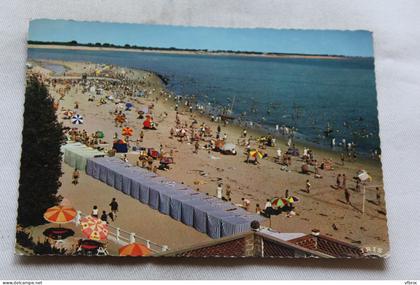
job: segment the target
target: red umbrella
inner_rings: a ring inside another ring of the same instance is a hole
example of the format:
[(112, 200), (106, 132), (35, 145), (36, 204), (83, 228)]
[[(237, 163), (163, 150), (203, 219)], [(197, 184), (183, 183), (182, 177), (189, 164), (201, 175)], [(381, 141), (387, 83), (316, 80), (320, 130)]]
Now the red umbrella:
[(47, 210), (44, 214), (44, 219), (51, 223), (59, 223), (57, 224), (67, 223), (73, 220), (77, 214), (76, 210), (70, 207), (59, 206), (55, 206), (48, 209)]

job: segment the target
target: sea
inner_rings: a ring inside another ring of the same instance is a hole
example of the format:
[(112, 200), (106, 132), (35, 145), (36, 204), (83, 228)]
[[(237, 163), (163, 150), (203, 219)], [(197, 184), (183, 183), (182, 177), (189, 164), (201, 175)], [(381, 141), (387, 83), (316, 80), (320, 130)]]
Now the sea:
[[(155, 72), (167, 79), (167, 88), (178, 96), (194, 98), (196, 103), (205, 106), (207, 111), (215, 113), (226, 108), (237, 122), (249, 126), (256, 126), (274, 134), (282, 135), (282, 126), (295, 129), (295, 138), (310, 145), (331, 148), (331, 142), (335, 137), (336, 150), (340, 150), (340, 144), (344, 141), (354, 143), (358, 152), (368, 156), (375, 150), (380, 152), (379, 130), (374, 67), (374, 58), (313, 59), (309, 58), (276, 58), (243, 56), (170, 54), (146, 52), (70, 50), (60, 49), (28, 48), (28, 59), (43, 59), (91, 62), (101, 64), (109, 64)], [(62, 68), (53, 65), (52, 68), (62, 72)]]

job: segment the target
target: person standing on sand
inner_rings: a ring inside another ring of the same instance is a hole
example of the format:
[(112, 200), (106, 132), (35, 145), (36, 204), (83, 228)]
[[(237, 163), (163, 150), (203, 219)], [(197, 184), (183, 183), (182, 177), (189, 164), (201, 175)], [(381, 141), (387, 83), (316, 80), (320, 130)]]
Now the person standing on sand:
[(218, 199), (222, 199), (223, 195), (223, 190), (222, 185), (223, 184), (219, 183), (216, 190), (216, 196)]
[(266, 199), (266, 202), (264, 208), (265, 212), (268, 208), (272, 207), (270, 200), (271, 199)]
[(98, 218), (98, 207), (95, 205), (94, 204), (91, 214), (92, 217)]
[(344, 191), (346, 203), (347, 204), (351, 205), (351, 201), (350, 200), (351, 196), (350, 193), (347, 188), (344, 188)]
[(309, 178), (306, 182), (306, 192), (309, 193), (310, 193), (311, 183), (310, 185)]
[(112, 198), (112, 200), (110, 204), (109, 205), (111, 209), (111, 213), (113, 214), (115, 218), (117, 217), (118, 207), (119, 206), (116, 200), (116, 198)]
[(144, 133), (142, 129), (139, 136), (140, 140), (140, 142), (143, 142), (144, 137)]
[(226, 197), (227, 201), (231, 201), (231, 189), (229, 184), (227, 185), (226, 186)]
[(259, 204), (256, 204), (256, 211), (255, 209), (256, 213), (257, 214), (259, 214), (257, 215), (261, 214), (261, 209)]
[(342, 176), (343, 180), (342, 181), (342, 187), (346, 189), (347, 188), (346, 185), (346, 176), (344, 173)]
[(336, 183), (337, 189), (341, 188), (341, 174), (338, 174), (337, 178), (336, 179)]
[(198, 154), (199, 147), (200, 145), (199, 146), (199, 141), (196, 141), (195, 144), (195, 149), (194, 153), (197, 154)]
[(246, 138), (247, 136), (247, 130), (245, 129), (243, 129), (243, 137)]
[(79, 183), (78, 180), (80, 176), (80, 174), (77, 168), (75, 168), (75, 169), (72, 176), (73, 180), (72, 183), (73, 185), (77, 185)]
[(285, 197), (286, 199), (289, 198), (289, 191), (287, 188), (285, 191)]
[(250, 159), (250, 150), (247, 146), (246, 151), (246, 163), (249, 163)]
[(358, 192), (360, 192), (361, 191), (360, 182), (358, 178), (356, 181), (355, 191)]
[(249, 207), (251, 202), (250, 201), (249, 199), (244, 198), (240, 199), (242, 200), (242, 207), (246, 210), (248, 210)]
[(278, 148), (276, 152), (277, 152), (277, 162), (280, 163), (282, 156), (282, 152), (280, 148)]
[(376, 195), (377, 205), (379, 206), (381, 202), (381, 195), (379, 187), (376, 187)]

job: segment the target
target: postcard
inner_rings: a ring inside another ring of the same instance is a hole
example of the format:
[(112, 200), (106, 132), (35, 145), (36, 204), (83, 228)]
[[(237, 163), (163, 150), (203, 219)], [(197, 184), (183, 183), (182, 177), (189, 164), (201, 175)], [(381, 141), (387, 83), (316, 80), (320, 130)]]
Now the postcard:
[(381, 158), (372, 33), (367, 31), (309, 30), (194, 27), (39, 19), (31, 21), (29, 26), (24, 117), (15, 254), (25, 255), (173, 257), (381, 258), (390, 255)]

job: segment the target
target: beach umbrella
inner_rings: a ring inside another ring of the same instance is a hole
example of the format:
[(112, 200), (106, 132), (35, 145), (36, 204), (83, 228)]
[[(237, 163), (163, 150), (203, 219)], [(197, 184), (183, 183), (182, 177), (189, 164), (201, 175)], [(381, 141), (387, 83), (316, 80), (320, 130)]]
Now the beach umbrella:
[(62, 240), (74, 235), (74, 231), (70, 229), (64, 228), (49, 228), (45, 230), (44, 229), (43, 235), (50, 238), (54, 240)]
[(271, 202), (272, 207), (277, 208), (281, 208), (288, 204), (288, 201), (286, 199), (282, 198), (274, 197), (276, 198), (272, 198), (270, 202)]
[(55, 206), (46, 210), (44, 214), (44, 219), (49, 222), (52, 223), (57, 223), (59, 224), (71, 222), (76, 216), (77, 214), (76, 210), (74, 208), (61, 206)]
[(151, 251), (144, 245), (136, 243), (133, 243), (129, 244), (120, 248), (119, 251), (119, 255), (122, 256), (130, 256), (134, 257), (139, 256), (146, 256), (151, 254)]
[(101, 138), (100, 139), (104, 138), (104, 132), (99, 130), (97, 132), (96, 130), (96, 134), (95, 132), (97, 138)]
[(291, 196), (286, 199), (289, 203), (297, 203), (301, 200), (297, 197), (295, 196)]
[(115, 121), (119, 123), (124, 123), (125, 121), (125, 119), (123, 115), (122, 114), (118, 114), (115, 118)]
[(85, 253), (96, 254), (99, 248), (103, 246), (104, 245), (100, 242), (93, 240), (80, 240), (79, 244), (79, 248), (82, 253)]
[(95, 218), (91, 216), (86, 216), (80, 220), (80, 223), (82, 227), (82, 234), (86, 236), (88, 238), (92, 240), (106, 240), (108, 235), (108, 224), (105, 222), (97, 218)]
[(260, 151), (256, 150), (251, 150), (250, 153), (250, 157), (255, 157), (253, 158), (257, 157), (261, 159), (262, 157), (263, 159), (263, 155)]
[(83, 117), (81, 115), (77, 114), (71, 117), (73, 118), (71, 120), (73, 124), (83, 124)]
[(122, 130), (122, 135), (125, 136), (132, 136), (133, 134), (133, 129), (129, 127), (124, 127)]

